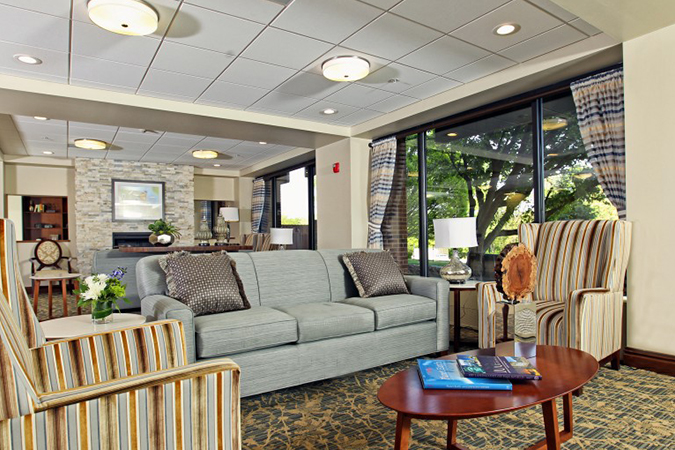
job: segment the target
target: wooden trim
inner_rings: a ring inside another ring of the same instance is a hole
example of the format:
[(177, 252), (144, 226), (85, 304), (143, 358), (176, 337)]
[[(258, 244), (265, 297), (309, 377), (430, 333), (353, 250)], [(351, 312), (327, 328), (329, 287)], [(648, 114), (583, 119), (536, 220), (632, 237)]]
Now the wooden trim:
[(675, 376), (675, 356), (631, 348), (627, 347), (624, 351), (624, 364), (634, 367), (648, 370), (666, 375)]

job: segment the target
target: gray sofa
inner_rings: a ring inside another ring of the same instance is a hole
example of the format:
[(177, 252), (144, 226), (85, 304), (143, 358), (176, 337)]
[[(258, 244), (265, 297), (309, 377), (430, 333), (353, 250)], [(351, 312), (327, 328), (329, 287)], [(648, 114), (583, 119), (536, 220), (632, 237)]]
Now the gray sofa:
[(448, 286), (445, 280), (407, 276), (406, 281), (413, 295), (395, 295), (364, 299), (359, 297), (355, 286), (340, 257), (346, 250), (293, 251), (232, 253), (252, 308), (247, 310), (195, 317), (186, 305), (165, 295), (167, 282), (158, 262), (160, 256), (145, 257), (137, 263), (137, 284), (142, 312), (149, 320), (176, 319), (183, 322), (189, 361), (227, 356), (240, 365), (242, 370), (241, 389), (243, 397), (337, 376), (410, 358), (447, 350), (449, 337), (448, 302)]

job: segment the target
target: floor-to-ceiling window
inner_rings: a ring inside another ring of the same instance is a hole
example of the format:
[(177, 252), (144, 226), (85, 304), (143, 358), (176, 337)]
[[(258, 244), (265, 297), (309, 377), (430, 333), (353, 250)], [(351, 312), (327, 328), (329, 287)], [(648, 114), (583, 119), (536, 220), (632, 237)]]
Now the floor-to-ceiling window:
[(517, 242), (517, 228), (521, 223), (575, 219), (616, 219), (616, 211), (606, 198), (593, 172), (577, 126), (575, 106), (569, 90), (557, 89), (555, 93), (491, 106), (483, 112), (478, 110), (451, 118), (436, 126), (418, 130), (406, 136), (407, 164), (408, 256), (409, 272), (439, 277), (439, 269), (448, 262), (448, 250), (434, 248), (433, 218), (476, 217), (478, 247), (459, 249), (460, 255), (472, 267), (474, 279), (493, 280), (495, 258), (507, 243)]

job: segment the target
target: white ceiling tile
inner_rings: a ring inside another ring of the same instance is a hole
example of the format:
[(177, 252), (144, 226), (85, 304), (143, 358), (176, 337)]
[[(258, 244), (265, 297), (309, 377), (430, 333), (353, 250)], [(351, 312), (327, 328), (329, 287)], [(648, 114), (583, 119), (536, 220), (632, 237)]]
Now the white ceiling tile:
[(41, 121), (36, 120), (32, 121), (15, 121), (16, 128), (23, 134), (38, 134), (66, 136), (67, 134), (67, 125), (62, 121)]
[(575, 19), (568, 23), (571, 25), (590, 36), (596, 35), (602, 32), (602, 31), (585, 21), (581, 19)]
[(65, 52), (69, 52), (69, 20), (63, 18), (35, 12), (0, 4), (0, 16), (2, 20), (2, 26), (0, 26), (0, 40), (41, 48)]
[[(159, 18), (158, 28), (154, 33), (147, 36), (150, 38), (157, 39), (162, 37), (165, 33), (167, 28), (174, 16), (177, 8), (181, 2), (174, 0), (152, 0), (151, 3), (152, 7), (158, 12)], [(74, 20), (77, 21), (89, 24), (93, 24), (93, 22), (89, 19), (87, 5), (89, 0), (73, 0), (73, 11), (72, 15)], [(47, 1), (51, 3), (53, 0), (37, 0), (46, 3)], [(131, 39), (135, 39), (137, 37), (131, 37)]]
[[(19, 126), (26, 124), (44, 124), (45, 121), (36, 120), (33, 116), (29, 116), (11, 115), (13, 122)], [(67, 126), (67, 122), (63, 120), (49, 119), (47, 122), (51, 125), (55, 125), (60, 127)]]
[(140, 96), (150, 97), (167, 100), (183, 102), (194, 103), (195, 99), (194, 97), (182, 96), (181, 95), (164, 92), (158, 92), (147, 90), (142, 88), (138, 89), (136, 95), (142, 95)]
[(563, 25), (559, 27), (525, 41), (500, 52), (502, 55), (519, 62), (523, 62), (578, 41), (587, 38), (585, 34), (567, 25)]
[(343, 0), (339, 1), (329, 0), (295, 0), (275, 19), (272, 26), (333, 43), (338, 43), (352, 34), (381, 14), (382, 10), (354, 0)]
[[(496, 52), (532, 37), (562, 24), (560, 20), (544, 12), (540, 9), (522, 0), (514, 0), (509, 3), (454, 31), (452, 35), (463, 40), (492, 51)], [(499, 36), (492, 31), (502, 23), (517, 23), (522, 27), (518, 32), (505, 36)]]
[(217, 101), (205, 99), (201, 98), (202, 99), (196, 99), (194, 103), (202, 105), (234, 110), (245, 110), (246, 106), (238, 104)]
[(218, 79), (219, 80), (241, 85), (270, 89), (274, 88), (295, 74), (296, 70), (239, 57), (232, 63)]
[(73, 126), (71, 122), (69, 129), (69, 137), (72, 142), (74, 139), (83, 138), (87, 138), (103, 140), (103, 141), (110, 142), (114, 139), (116, 132), (117, 131), (115, 127), (110, 127), (113, 129), (104, 130), (102, 129), (92, 128), (88, 126)]
[(364, 2), (385, 10), (389, 9), (399, 3), (402, 0), (361, 0)]
[(147, 67), (150, 63), (160, 43), (159, 39), (133, 36), (124, 36), (109, 32), (97, 26), (80, 22), (73, 22), (73, 53), (85, 56)]
[(371, 74), (365, 78), (356, 82), (359, 84), (384, 90), (395, 93), (400, 93), (414, 86), (424, 83), (433, 79), (436, 75), (423, 71), (398, 63), (393, 63)]
[(269, 90), (254, 87), (238, 85), (222, 81), (216, 81), (208, 88), (198, 100), (197, 103), (209, 102), (213, 102), (238, 105), (243, 107), (250, 106), (269, 92)]
[(139, 161), (143, 154), (133, 153), (134, 152), (116, 151), (109, 151), (105, 158), (109, 160), (128, 161)]
[(445, 74), (446, 77), (465, 83), (478, 79), (512, 66), (516, 64), (514, 62), (506, 58), (496, 55), (490, 55), (480, 60)]
[(489, 52), (477, 47), (449, 36), (445, 36), (440, 39), (435, 41), (424, 47), (402, 58), (400, 62), (410, 66), (423, 68), (428, 71), (440, 75), (487, 56)]
[(303, 71), (322, 75), (322, 66), (325, 61), (334, 57), (347, 55), (352, 56), (359, 56), (367, 60), (370, 64), (370, 72), (371, 74), (377, 71), (383, 67), (391, 63), (391, 61), (386, 59), (371, 55), (366, 53), (353, 50), (338, 46), (336, 46), (315, 60), (304, 68)]
[(351, 48), (388, 59), (395, 60), (440, 37), (441, 33), (397, 16), (388, 13), (380, 17), (340, 44), (346, 48)]
[(127, 131), (120, 129), (117, 133), (115, 137), (115, 142), (137, 143), (144, 144), (153, 144), (158, 141), (161, 136), (161, 133), (154, 133), (150, 132), (148, 133)]
[[(402, 94), (419, 99), (427, 98), (458, 86), (462, 83), (442, 77), (438, 77), (434, 79), (422, 84), (405, 91)], [(377, 109), (373, 105), (372, 109)]]
[(186, 3), (192, 4), (224, 13), (247, 19), (266, 24), (270, 22), (283, 8), (283, 6), (268, 0), (229, 0), (225, 1), (221, 0), (187, 0)]
[[(185, 147), (189, 148), (204, 139), (204, 136), (201, 136), (184, 134), (167, 132), (160, 138), (155, 147), (160, 146), (174, 146)], [(154, 152), (154, 146), (153, 149)]]
[(258, 23), (187, 4), (183, 4), (166, 35), (167, 40), (216, 51), (230, 55), (236, 56), (258, 35), (264, 26)]
[(292, 33), (272, 28), (267, 28), (241, 55), (245, 57), (278, 65), (291, 68), (301, 69), (329, 50), (332, 46), (330, 44)]
[[(67, 158), (67, 148), (58, 148), (40, 149), (28, 148), (27, 151), (28, 155), (44, 157), (57, 158)], [(51, 155), (45, 155), (44, 152), (46, 151), (50, 151), (54, 153)]]
[(140, 85), (146, 70), (144, 67), (91, 58), (79, 55), (72, 55), (72, 64), (71, 79), (81, 80), (104, 84), (112, 86), (119, 86), (136, 89)]
[(112, 132), (117, 132), (120, 127), (101, 124), (86, 123), (82, 122), (70, 121), (68, 123), (69, 129), (76, 127), (85, 128), (95, 130), (100, 130)]
[(343, 118), (336, 121), (335, 124), (346, 125), (354, 125), (370, 120), (383, 114), (380, 112), (366, 109), (362, 109)]
[(210, 137), (206, 137), (203, 141), (199, 142), (195, 148), (207, 149), (211, 149), (219, 151), (226, 151), (234, 147), (243, 141), (238, 140), (222, 138)]
[(33, 11), (61, 17), (68, 19), (70, 18), (70, 0), (51, 0), (47, 1), (43, 0), (0, 0), (1, 4), (9, 5)]
[(195, 99), (201, 95), (211, 82), (211, 80), (182, 74), (158, 70), (150, 68), (141, 86), (142, 90), (151, 92), (169, 94), (173, 96), (183, 97)]
[[(29, 74), (63, 78), (68, 78), (68, 53), (60, 52), (7, 42), (0, 42), (0, 71), (14, 73), (17, 71)], [(44, 62), (39, 65), (30, 65), (24, 64), (13, 58), (14, 54), (28, 54), (40, 59)]]
[(528, 0), (528, 2), (533, 4), (548, 12), (549, 13), (554, 15), (560, 19), (567, 22), (572, 20), (576, 18), (576, 16), (558, 5), (550, 0)]
[(393, 95), (392, 93), (356, 84), (350, 84), (349, 86), (329, 96), (325, 99), (326, 101), (340, 103), (356, 107), (366, 107), (385, 99)]
[(68, 157), (71, 158), (82, 157), (80, 158), (102, 159), (106, 157), (107, 151), (93, 150), (86, 150), (75, 148), (68, 147)]
[(208, 78), (216, 78), (234, 59), (234, 57), (221, 53), (213, 51), (189, 46), (168, 41), (164, 41), (153, 61), (152, 68)]
[[(96, 89), (111, 91), (130, 94), (135, 94), (137, 90), (137, 86), (132, 88), (133, 87), (126, 87), (117, 85), (111, 85), (84, 80), (79, 79), (71, 78), (69, 85), (85, 87)], [(103, 61), (102, 59), (97, 61)]]
[(281, 112), (292, 114), (296, 113), (316, 102), (316, 99), (273, 91), (254, 104), (260, 108), (267, 108)]
[(7, 75), (47, 81), (63, 84), (68, 84), (68, 77), (57, 76), (46, 73), (37, 72), (33, 72), (18, 70), (12, 68), (2, 67), (0, 64), (0, 73)]
[(481, 0), (477, 1), (455, 0), (405, 0), (390, 10), (394, 13), (446, 33), (454, 30), (464, 25), (490, 11), (506, 3), (511, 0)]
[(312, 98), (321, 99), (345, 87), (346, 83), (331, 81), (320, 75), (307, 72), (299, 72), (290, 79), (278, 87), (276, 91), (285, 93), (298, 95)]
[(141, 161), (147, 162), (168, 163), (172, 163), (176, 156), (172, 155), (157, 155), (149, 153), (146, 153), (141, 159)]
[[(359, 110), (359, 108), (327, 101), (320, 101), (295, 114), (294, 117), (296, 117), (310, 120), (327, 123), (333, 122)], [(329, 115), (322, 114), (322, 111), (329, 108), (334, 109), (337, 113)]]
[(418, 101), (418, 99), (398, 94), (396, 94), (372, 105), (368, 108), (385, 113), (388, 113), (409, 105)]
[(160, 144), (156, 144), (149, 150), (148, 154), (159, 155), (165, 155), (166, 157), (170, 156), (174, 158), (187, 152), (192, 146), (177, 146)]

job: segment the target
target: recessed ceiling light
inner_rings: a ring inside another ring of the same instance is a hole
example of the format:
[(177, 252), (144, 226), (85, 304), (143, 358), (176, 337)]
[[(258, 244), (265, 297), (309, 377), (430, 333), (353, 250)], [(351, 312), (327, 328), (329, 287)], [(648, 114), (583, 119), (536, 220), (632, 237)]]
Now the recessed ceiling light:
[(84, 138), (74, 140), (74, 145), (79, 148), (89, 150), (103, 150), (107, 148), (109, 144), (104, 141), (96, 139)]
[(213, 164), (214, 167), (221, 167), (221, 164)]
[(451, 132), (447, 133), (447, 136), (450, 137), (457, 137), (458, 135), (458, 133), (454, 132)]
[(366, 59), (356, 56), (338, 56), (325, 61), (322, 65), (323, 76), (330, 80), (339, 82), (350, 81), (355, 81), (364, 78), (369, 74), (370, 68), (370, 63)]
[(139, 0), (89, 0), (87, 6), (90, 19), (97, 25), (102, 28), (117, 34), (137, 36), (147, 35), (152, 33), (157, 30), (159, 18), (158, 13), (149, 5), (143, 1)]
[(520, 25), (515, 23), (506, 23), (496, 26), (493, 31), (495, 35), (503, 36), (507, 36), (513, 34), (517, 32), (521, 29)]
[(267, 145), (267, 142), (263, 141), (260, 141), (259, 144), (262, 145)]
[(559, 117), (550, 117), (552, 118), (547, 118), (543, 120), (542, 125), (542, 130), (547, 131), (555, 130), (567, 127), (568, 123), (566, 119)]
[(45, 121), (50, 120), (46, 117), (42, 116), (34, 116), (34, 119), (37, 120), (41, 121)]
[(55, 153), (51, 151), (43, 151), (42, 153), (46, 155), (52, 155)]
[(327, 108), (322, 111), (321, 110), (321, 114), (328, 115), (332, 115), (338, 113), (338, 110), (333, 108)]
[(42, 64), (42, 60), (33, 56), (24, 54), (17, 54), (13, 57), (24, 64), (35, 65), (37, 65)]
[(218, 152), (214, 150), (196, 150), (192, 151), (192, 156), (199, 159), (213, 159), (218, 157)]

